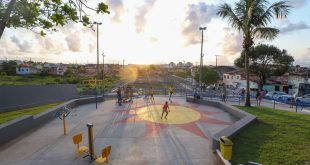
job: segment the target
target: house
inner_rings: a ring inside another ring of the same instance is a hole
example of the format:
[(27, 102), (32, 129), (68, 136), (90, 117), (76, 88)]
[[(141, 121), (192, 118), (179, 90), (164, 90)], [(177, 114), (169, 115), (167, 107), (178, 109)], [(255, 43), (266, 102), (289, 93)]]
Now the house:
[(56, 73), (58, 75), (59, 75), (63, 76), (67, 69), (66, 67), (59, 66), (58, 68), (57, 66)]
[(266, 80), (266, 84), (263, 85), (263, 90), (272, 91), (279, 91), (287, 93), (289, 93), (289, 91), (291, 88), (291, 87), (288, 83), (288, 79), (289, 75), (287, 72), (286, 74), (279, 76), (271, 76)]
[(310, 84), (310, 79), (308, 78), (308, 74), (305, 72), (299, 73), (293, 72), (295, 73), (290, 73), (288, 77), (288, 85), (292, 87), (291, 88), (289, 91), (289, 94), (293, 94), (292, 95), (299, 92), (300, 84)]
[[(223, 83), (229, 88), (246, 88), (246, 75), (244, 70), (236, 70), (228, 72), (227, 72), (223, 74)], [(258, 89), (258, 77), (254, 75), (250, 75), (250, 89)]]
[(181, 62), (180, 61), (177, 65), (178, 68), (183, 68), (184, 66), (185, 65)]
[(40, 70), (35, 67), (28, 65), (18, 65), (20, 66), (16, 67), (16, 74), (19, 75), (23, 75), (36, 74), (40, 73), (41, 70)]
[(168, 68), (171, 69), (172, 69), (176, 66), (174, 62), (170, 62), (168, 65)]
[(237, 70), (235, 71), (225, 72), (227, 73), (223, 74), (223, 83), (225, 83), (225, 85), (229, 87), (233, 87), (235, 88), (240, 86), (241, 82), (241, 76), (242, 72), (241, 70)]
[(211, 69), (215, 70), (218, 74), (221, 81), (222, 80), (224, 73), (230, 72), (233, 71), (240, 70), (240, 69), (234, 66), (217, 66), (217, 67), (212, 65), (208, 65), (210, 66), (206, 66), (210, 69)]
[(196, 72), (200, 69), (199, 68), (198, 66), (194, 66), (190, 67), (191, 76), (194, 77)]

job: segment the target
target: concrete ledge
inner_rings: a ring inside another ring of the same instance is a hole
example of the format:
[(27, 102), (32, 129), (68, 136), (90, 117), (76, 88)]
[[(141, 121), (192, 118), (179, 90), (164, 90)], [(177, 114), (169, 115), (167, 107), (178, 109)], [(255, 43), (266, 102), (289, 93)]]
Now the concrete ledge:
[[(83, 98), (71, 100), (64, 103), (55, 107), (49, 109), (41, 113), (34, 116), (28, 115), (10, 121), (2, 124), (0, 124), (0, 145), (4, 144), (17, 137), (25, 133), (30, 130), (46, 123), (51, 120), (55, 118), (55, 114), (63, 109), (64, 105), (65, 106), (72, 108), (76, 107), (80, 105), (92, 103), (96, 101), (96, 97), (89, 97), (87, 98)], [(99, 98), (98, 96), (98, 101), (102, 102), (102, 96), (100, 96)]]
[(217, 154), (220, 158), (224, 164), (225, 165), (233, 165), (230, 163), (231, 162), (225, 159), (224, 158), (221, 154), (220, 150), (218, 148), (216, 151)]
[(211, 101), (203, 100), (199, 99), (194, 101), (192, 97), (187, 97), (186, 100), (188, 102), (193, 102), (199, 104), (207, 105), (217, 107), (233, 115), (238, 118), (239, 118), (239, 120), (228, 127), (213, 135), (212, 140), (212, 148), (215, 152), (219, 147), (219, 140), (221, 136), (225, 136), (231, 139), (232, 139), (239, 133), (247, 127), (247, 126), (256, 121), (256, 116), (253, 115), (241, 110), (237, 108), (218, 101)]

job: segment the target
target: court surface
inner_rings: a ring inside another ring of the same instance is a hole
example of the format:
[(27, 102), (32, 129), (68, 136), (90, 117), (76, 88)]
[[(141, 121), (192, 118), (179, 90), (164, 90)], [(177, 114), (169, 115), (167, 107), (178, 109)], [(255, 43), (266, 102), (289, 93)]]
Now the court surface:
[[(111, 144), (112, 150), (109, 164), (125, 165), (154, 164), (173, 164), (177, 165), (184, 164), (212, 165), (221, 164), (219, 158), (211, 151), (211, 139), (213, 134), (227, 127), (237, 120), (228, 113), (213, 107), (194, 104), (186, 102), (184, 97), (174, 97), (171, 103), (167, 97), (155, 97), (155, 103), (153, 104), (146, 99), (142, 98), (136, 99), (130, 104), (117, 105), (114, 100), (104, 102), (100, 103), (96, 111), (95, 104), (87, 104), (73, 109), (71, 114), (67, 118), (67, 136), (63, 135), (62, 121), (57, 118), (4, 145), (0, 146), (0, 165), (6, 165), (10, 164), (19, 165), (38, 165), (97, 164), (94, 162), (90, 163), (88, 158), (83, 158), (75, 152), (75, 146), (72, 141), (72, 136), (81, 132), (83, 133), (83, 145), (88, 145), (87, 123), (92, 123), (94, 130), (94, 143), (96, 155), (99, 155), (102, 148)], [(161, 119), (162, 107), (165, 101), (169, 101), (170, 112), (166, 119)]]

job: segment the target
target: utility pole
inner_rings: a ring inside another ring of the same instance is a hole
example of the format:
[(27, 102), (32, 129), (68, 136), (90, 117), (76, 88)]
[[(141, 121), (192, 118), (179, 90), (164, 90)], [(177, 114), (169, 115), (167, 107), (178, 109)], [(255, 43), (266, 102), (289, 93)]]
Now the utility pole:
[(124, 60), (123, 58), (123, 70), (124, 68), (125, 58)]
[(203, 42), (204, 36), (203, 38), (204, 34), (204, 30), (206, 30), (206, 27), (201, 27), (198, 29), (202, 31), (201, 49), (200, 62), (200, 74), (199, 79), (200, 93), (202, 92), (202, 74), (203, 60), (203, 55), (204, 57), (203, 50)]
[(215, 55), (216, 59), (216, 72), (217, 70), (217, 57), (221, 55)]
[(221, 55), (215, 55), (216, 59), (216, 71), (219, 76), (219, 74), (217, 66), (217, 57)]
[(95, 94), (96, 98), (96, 110), (98, 107), (98, 95), (97, 97), (98, 93), (98, 88), (99, 72), (99, 25), (103, 24), (101, 23), (95, 22), (93, 23), (97, 25), (97, 58), (96, 73), (96, 78), (97, 76), (95, 83), (96, 81), (96, 86), (95, 90), (96, 90)]
[(105, 57), (104, 53), (102, 53), (103, 59), (103, 64), (102, 73), (103, 71), (102, 75), (103, 73), (102, 77), (103, 75), (102, 80), (102, 89), (103, 95), (102, 93), (103, 100), (104, 102), (104, 57)]

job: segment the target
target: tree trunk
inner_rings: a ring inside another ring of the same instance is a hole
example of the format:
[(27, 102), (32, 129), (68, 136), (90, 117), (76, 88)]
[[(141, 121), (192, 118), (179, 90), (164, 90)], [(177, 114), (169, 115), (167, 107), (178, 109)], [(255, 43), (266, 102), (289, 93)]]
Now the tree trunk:
[(16, 0), (11, 0), (9, 3), (8, 7), (5, 12), (5, 14), (1, 20), (0, 23), (0, 40), (2, 36), (5, 28), (6, 24), (8, 21), (10, 17), (10, 15), (13, 9), (14, 5), (16, 2)]
[(246, 95), (245, 106), (249, 106), (249, 107), (251, 106), (250, 97), (250, 82), (249, 77), (250, 79), (249, 74), (250, 72), (249, 67), (249, 63), (250, 49), (253, 44), (253, 40), (250, 34), (251, 33), (246, 33), (246, 36), (244, 38), (243, 46), (245, 53), (245, 62), (246, 78)]
[(250, 89), (249, 74), (249, 48), (245, 48), (245, 62), (246, 78), (246, 95), (245, 106), (251, 106), (250, 97)]

